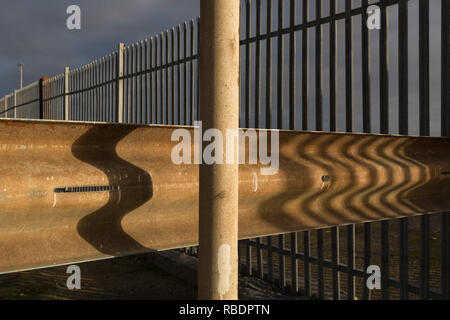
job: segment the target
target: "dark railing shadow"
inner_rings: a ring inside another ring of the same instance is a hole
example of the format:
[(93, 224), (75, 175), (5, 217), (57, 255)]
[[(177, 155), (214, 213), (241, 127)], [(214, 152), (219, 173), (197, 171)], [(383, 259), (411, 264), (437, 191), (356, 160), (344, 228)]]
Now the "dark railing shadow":
[(78, 222), (77, 229), (79, 235), (99, 251), (105, 254), (114, 255), (135, 252), (140, 252), (148, 250), (124, 231), (121, 222), (126, 215), (144, 204), (152, 198), (153, 192), (152, 181), (149, 173), (119, 157), (116, 152), (116, 145), (136, 128), (132, 126), (117, 126), (109, 127), (101, 125), (96, 125), (75, 141), (72, 147), (72, 153), (78, 159), (90, 165), (99, 169), (107, 175), (109, 186), (117, 186), (118, 190), (110, 192), (108, 203), (101, 208), (84, 217)]
[[(449, 158), (450, 152), (434, 141), (396, 137), (367, 136), (363, 139), (359, 136), (337, 135), (330, 136), (312, 135), (304, 139), (286, 138), (284, 142), (297, 152), (288, 156), (280, 152), (280, 164), (294, 164), (301, 170), (305, 169), (306, 176), (302, 177), (302, 184), (290, 178), (285, 188), (293, 191), (281, 196), (278, 195), (266, 200), (259, 208), (260, 217), (277, 228), (284, 229), (290, 225), (302, 224), (305, 228), (335, 225), (335, 221), (346, 221), (346, 223), (354, 223), (358, 221), (370, 221), (395, 218), (402, 214), (411, 215), (435, 211), (437, 206), (422, 200), (425, 192), (436, 191), (436, 181), (430, 181), (427, 165), (430, 161), (429, 155), (417, 156), (417, 150), (427, 150), (427, 145), (435, 144), (432, 149), (439, 153), (436, 159)], [(308, 185), (321, 179), (320, 172), (330, 177), (329, 188), (319, 189), (312, 193), (308, 191), (304, 196), (298, 187)], [(341, 181), (338, 189), (331, 188), (335, 182), (335, 178), (340, 170), (348, 172), (347, 180)], [(286, 204), (299, 201), (298, 215), (285, 211)], [(333, 145), (341, 145), (338, 157), (330, 151)], [(325, 210), (316, 209), (315, 203), (321, 199)], [(280, 165), (280, 173), (289, 177), (289, 173)], [(434, 195), (433, 202), (437, 204), (439, 197)], [(277, 204), (277, 212), (273, 212), (273, 203)], [(317, 176), (312, 177), (311, 172), (317, 172)], [(357, 176), (354, 171), (356, 169), (361, 171)], [(358, 197), (358, 205), (352, 201)], [(441, 201), (440, 205), (444, 206), (446, 201)]]

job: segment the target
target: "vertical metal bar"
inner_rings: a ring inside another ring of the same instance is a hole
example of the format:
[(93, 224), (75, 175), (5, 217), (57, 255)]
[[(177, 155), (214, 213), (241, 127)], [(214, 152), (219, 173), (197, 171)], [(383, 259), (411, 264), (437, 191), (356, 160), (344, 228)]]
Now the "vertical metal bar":
[(346, 87), (345, 91), (346, 111), (346, 132), (353, 132), (353, 116), (354, 118), (353, 109), (353, 38), (353, 25), (352, 20), (351, 11), (353, 4), (353, 0), (345, 0), (345, 79)]
[(133, 116), (134, 114), (136, 97), (134, 93), (135, 91), (135, 85), (134, 66), (135, 57), (134, 56), (135, 50), (135, 46), (136, 45), (132, 44), (129, 49), (130, 56), (129, 61), (129, 78), (128, 78), (130, 90), (130, 100), (129, 105), (127, 109), (127, 113), (126, 122), (128, 123), (132, 123), (133, 121)]
[(110, 109), (112, 104), (111, 95), (111, 85), (109, 82), (111, 81), (111, 64), (113, 59), (113, 55), (110, 54), (107, 59), (106, 64), (105, 79), (108, 83), (107, 85), (106, 83), (106, 104), (105, 121), (110, 122), (111, 122), (111, 109)]
[[(309, 39), (308, 28), (304, 27), (302, 33), (302, 130), (308, 130), (308, 95), (309, 71), (309, 67), (308, 62), (309, 54), (308, 45)], [(309, 0), (303, 0), (303, 10), (302, 23), (304, 26), (308, 22), (309, 16), (309, 8), (308, 4)]]
[(109, 55), (105, 57), (103, 67), (103, 80), (102, 87), (104, 96), (103, 99), (104, 104), (103, 119), (102, 121), (107, 122), (109, 122), (109, 117), (108, 119), (110, 102), (109, 97), (109, 82), (108, 84), (109, 78), (109, 66), (111, 55)]
[[(77, 78), (77, 80), (78, 90), (82, 91), (78, 94), (78, 104), (77, 111), (76, 120), (79, 121), (81, 120), (83, 105), (84, 101), (83, 82), (83, 68), (80, 68), (77, 73), (78, 73)], [(118, 110), (117, 106), (115, 106), (115, 110), (117, 111)]]
[[(316, 122), (315, 126), (317, 131), (322, 131), (323, 127), (323, 99), (322, 76), (323, 65), (322, 56), (322, 50), (323, 34), (322, 25), (320, 21), (322, 14), (322, 0), (316, 0), (316, 4), (315, 8), (316, 14), (315, 39), (315, 100)], [(324, 259), (323, 230), (317, 230), (317, 239), (318, 261), (318, 293), (319, 299), (324, 299), (324, 269), (323, 265)]]
[[(251, 125), (251, 108), (250, 104), (251, 98), (251, 94), (250, 90), (251, 86), (251, 61), (250, 48), (250, 44), (248, 41), (245, 46), (245, 105), (245, 127), (250, 129)], [(247, 42), (250, 38), (251, 32), (251, 0), (246, 0), (246, 9), (245, 13), (246, 17), (246, 38)], [(251, 252), (251, 247), (250, 250)]]
[(255, 65), (255, 127), (260, 129), (260, 116), (261, 108), (260, 103), (261, 81), (261, 42), (260, 38), (261, 28), (261, 0), (256, 0), (256, 49), (255, 56), (256, 54)]
[(84, 68), (83, 77), (84, 97), (84, 106), (82, 112), (82, 121), (88, 121), (88, 113), (89, 101), (88, 82), (88, 70), (89, 68), (87, 64)]
[[(289, 33), (289, 130), (296, 130), (296, 66), (296, 42), (294, 26), (296, 21), (296, 0), (290, 0), (289, 17), (290, 30)], [(296, 295), (298, 291), (298, 262), (296, 256), (298, 250), (297, 237), (297, 232), (290, 233), (291, 242), (290, 246), (291, 268), (291, 294)]]
[[(75, 77), (76, 73), (76, 70), (72, 70), (69, 75), (69, 92), (75, 92), (76, 79)], [(72, 93), (70, 94), (69, 105), (69, 118), (73, 120), (74, 120), (74, 108), (75, 98), (77, 96), (72, 94)], [(34, 118), (34, 114), (32, 117)]]
[[(337, 24), (336, 17), (336, 0), (330, 0), (330, 15), (331, 19), (330, 26), (330, 55), (329, 60), (330, 80), (330, 131), (336, 131), (337, 127), (337, 112), (336, 108), (337, 90), (337, 37), (336, 28)], [(332, 261), (332, 272), (333, 294), (333, 300), (340, 300), (340, 274), (338, 270), (339, 260), (339, 228), (334, 226), (331, 230), (331, 239)]]
[(93, 121), (98, 121), (100, 112), (99, 103), (99, 88), (97, 87), (99, 80), (99, 75), (98, 71), (99, 67), (99, 60), (98, 60), (94, 62), (93, 74), (93, 80), (92, 84), (93, 88), (93, 111), (92, 109), (93, 117)]
[(102, 94), (102, 99), (101, 97), (103, 104), (102, 117), (101, 121), (107, 121), (107, 117), (106, 119), (107, 113), (108, 104), (107, 97), (107, 86), (105, 83), (107, 80), (107, 71), (108, 57), (103, 58), (102, 70), (101, 68), (102, 74), (102, 82), (101, 86)]
[(296, 294), (297, 296), (298, 288), (298, 261), (296, 257), (296, 256), (298, 249), (297, 233), (294, 232), (290, 234), (290, 246), (291, 278), (291, 294), (295, 296)]
[(247, 275), (251, 276), (253, 272), (252, 264), (253, 266), (252, 259), (252, 254), (251, 239), (247, 239), (245, 242), (246, 246), (246, 269)]
[(368, 4), (368, 0), (362, 0), (362, 6), (363, 10), (362, 11), (361, 30), (362, 38), (362, 85), (363, 97), (362, 95), (363, 103), (363, 133), (371, 133), (371, 106), (370, 102), (371, 98), (370, 85), (370, 38), (369, 31), (366, 24), (368, 17), (367, 10)]
[(354, 275), (355, 261), (355, 241), (354, 243), (355, 235), (355, 225), (347, 225), (347, 263), (348, 267), (347, 278), (347, 300), (354, 300), (355, 296), (355, 279)]
[(165, 114), (166, 118), (165, 119), (164, 124), (170, 124), (170, 113), (169, 102), (170, 104), (169, 97), (170, 94), (169, 89), (169, 32), (170, 31), (166, 30), (165, 35), (165, 68), (164, 66), (165, 72)]
[(340, 300), (340, 274), (338, 270), (339, 260), (340, 247), (339, 244), (339, 229), (338, 227), (335, 227), (331, 228), (331, 239), (332, 261), (332, 271), (333, 293), (333, 299), (336, 300)]
[(88, 80), (89, 90), (89, 116), (88, 121), (93, 121), (94, 119), (94, 113), (95, 109), (94, 104), (95, 100), (93, 84), (94, 82), (94, 68), (95, 66), (93, 61), (90, 65), (89, 70), (89, 76)]
[(336, 91), (337, 73), (337, 48), (336, 19), (336, 0), (330, 0), (330, 15), (331, 19), (330, 26), (330, 131), (336, 131), (337, 124), (336, 107), (336, 99), (337, 95)]
[(101, 121), (101, 118), (103, 110), (102, 91), (102, 89), (100, 85), (102, 80), (102, 74), (101, 70), (103, 62), (103, 58), (102, 58), (97, 61), (96, 66), (96, 81), (95, 86), (97, 87), (96, 92), (96, 121)]
[(96, 86), (95, 93), (95, 102), (94, 107), (96, 115), (96, 117), (95, 121), (100, 121), (101, 109), (101, 99), (99, 83), (100, 83), (100, 75), (101, 59), (96, 61), (95, 67), (94, 71), (95, 71), (94, 75), (95, 73), (94, 85)]
[(143, 59), (145, 58), (144, 49), (145, 51), (144, 41), (140, 41), (139, 46), (139, 70), (140, 74), (139, 78), (140, 82), (139, 87), (139, 107), (137, 115), (137, 123), (141, 124), (145, 123), (143, 116), (144, 106), (144, 99), (146, 95), (144, 84), (144, 76), (145, 78), (146, 74), (144, 71), (144, 64), (145, 66)]
[[(284, 44), (282, 31), (283, 27), (284, 11), (284, 0), (278, 0), (278, 26), (277, 49), (277, 129), (283, 129), (283, 100), (284, 66)], [(279, 257), (279, 282), (280, 288), (284, 289), (286, 285), (285, 272), (284, 253), (284, 249), (285, 235), (278, 235)]]
[(126, 114), (124, 114), (124, 120), (127, 124), (131, 121), (131, 117), (133, 105), (133, 75), (132, 77), (133, 71), (133, 45), (132, 45), (127, 48), (126, 64), (127, 66), (126, 74), (127, 74), (126, 84), (127, 82), (127, 92), (128, 92), (125, 111), (126, 109)]
[(289, 48), (289, 130), (296, 130), (296, 69), (296, 46), (295, 29), (294, 31), (296, 16), (296, 0), (290, 0), (290, 15)]
[[(363, 101), (363, 133), (371, 133), (371, 102), (370, 79), (371, 72), (370, 59), (370, 38), (369, 31), (367, 27), (367, 22), (368, 16), (367, 12), (368, 4), (368, 0), (362, 0), (362, 18), (361, 23), (362, 45), (362, 79)], [(364, 272), (371, 264), (371, 223), (364, 223)], [(370, 299), (370, 292), (366, 284), (367, 276), (363, 280), (363, 299), (366, 300)]]
[(114, 117), (115, 103), (116, 105), (115, 97), (115, 93), (117, 89), (116, 87), (115, 89), (115, 83), (113, 83), (115, 71), (116, 58), (118, 58), (114, 52), (112, 55), (111, 53), (111, 57), (109, 65), (109, 80), (111, 81), (109, 85), (109, 100), (110, 102), (109, 107), (109, 111), (108, 122), (113, 122), (115, 121)]
[(108, 70), (109, 56), (105, 56), (103, 59), (102, 68), (101, 67), (102, 79), (101, 85), (102, 97), (101, 99), (102, 103), (102, 117), (101, 121), (106, 122), (108, 121), (107, 115), (108, 115), (109, 100), (108, 97), (108, 85), (104, 84), (108, 81)]
[[(155, 88), (160, 92), (155, 95), (156, 103), (156, 123), (158, 124), (162, 124), (163, 112), (163, 84), (162, 86), (163, 78), (163, 71), (162, 67), (163, 61), (163, 33), (161, 33), (159, 39), (159, 60), (157, 59), (158, 53), (158, 41), (156, 41), (156, 64), (157, 68), (156, 79), (155, 87), (157, 82), (158, 85), (159, 83), (159, 88)], [(159, 78), (158, 76), (159, 73)]]
[(89, 66), (86, 66), (84, 69), (83, 79), (84, 95), (84, 107), (82, 111), (82, 121), (86, 121), (90, 120), (88, 118), (89, 98), (88, 81), (88, 72)]
[(324, 298), (324, 263), (323, 265), (324, 259), (324, 244), (323, 233), (323, 229), (319, 229), (318, 231), (317, 229), (317, 241), (318, 263), (318, 295), (319, 299), (323, 300)]
[(311, 274), (310, 253), (310, 231), (306, 231), (303, 233), (304, 237), (304, 270), (305, 292), (305, 296), (309, 297), (311, 294)]
[[(266, 41), (266, 128), (269, 129), (271, 128), (272, 112), (272, 39), (270, 36)], [(272, 0), (267, 0), (267, 34), (271, 33), (272, 25)]]
[(380, 4), (381, 17), (380, 42), (379, 47), (380, 45), (380, 132), (384, 134), (389, 133), (389, 76), (388, 78), (389, 70), (389, 64), (388, 59), (389, 55), (388, 40), (388, 9), (385, 3), (386, 0), (383, 0)]
[(158, 34), (154, 36), (152, 51), (153, 59), (152, 65), (153, 71), (151, 80), (153, 88), (152, 94), (153, 98), (152, 103), (152, 119), (151, 124), (158, 124), (159, 114), (159, 87), (160, 83), (158, 75), (159, 74), (158, 51), (159, 53), (158, 47), (159, 40)]
[(153, 62), (156, 60), (155, 55), (156, 50), (154, 50), (155, 42), (153, 37), (151, 37), (149, 42), (150, 46), (149, 51), (150, 51), (149, 58), (149, 83), (150, 95), (149, 108), (147, 116), (147, 123), (152, 124), (154, 124), (154, 112), (155, 108), (154, 101), (154, 97), (157, 95), (153, 93), (156, 91), (156, 84), (155, 87), (155, 91), (154, 88), (154, 82), (155, 84), (154, 78), (156, 71), (154, 70), (156, 66), (156, 62)]
[[(403, 135), (408, 135), (408, 17), (407, 2), (401, 1), (399, 4), (399, 53), (399, 62), (399, 133)], [(408, 218), (403, 218), (399, 220), (400, 226), (400, 299), (408, 299)]]
[(323, 68), (322, 55), (323, 29), (320, 21), (322, 13), (322, 0), (316, 0), (316, 16), (315, 39), (315, 46), (316, 44), (315, 53), (315, 83), (316, 99), (315, 103), (316, 115), (316, 131), (322, 131), (323, 127), (322, 120), (323, 122), (323, 100), (322, 77), (322, 72)]
[[(389, 81), (388, 83), (389, 65), (388, 58), (389, 54), (388, 41), (388, 8), (386, 4), (386, 0), (382, 0), (380, 4), (381, 17), (380, 42), (379, 46), (380, 48), (380, 131), (383, 135), (389, 133)], [(389, 280), (390, 276), (389, 267), (389, 221), (386, 220), (381, 222), (381, 291), (382, 299), (387, 300), (389, 299)]]
[(64, 74), (64, 118), (67, 122), (69, 119), (69, 81), (70, 71), (69, 67), (65, 67)]
[(119, 43), (118, 48), (117, 62), (116, 77), (116, 113), (117, 111), (116, 120), (120, 123), (122, 123), (124, 119), (123, 108), (123, 97), (124, 85), (123, 80), (124, 70), (123, 72), (124, 64), (124, 43)]
[[(442, 61), (441, 74), (441, 126), (442, 136), (450, 136), (450, 54), (450, 4), (448, 0), (442, 0), (441, 4), (442, 6), (441, 12), (442, 16), (441, 21), (441, 57)], [(442, 213), (441, 224), (441, 290), (443, 299), (450, 299), (450, 212)]]
[(176, 112), (175, 107), (176, 109), (175, 100), (175, 30), (173, 27), (171, 30), (171, 65), (172, 63), (171, 70), (171, 114), (172, 112), (171, 119), (171, 124), (175, 124), (176, 114)]
[[(91, 78), (92, 68), (92, 63), (88, 64), (88, 65), (86, 69), (86, 104), (85, 117), (85, 121), (91, 121), (91, 116), (92, 96), (91, 84), (92, 80)], [(51, 105), (51, 101), (50, 100), (47, 106)]]
[[(200, 48), (199, 50), (200, 40), (200, 18), (197, 18), (197, 53), (200, 54)], [(197, 81), (196, 94), (198, 98), (200, 93), (199, 91), (200, 85), (200, 81), (199, 77), (200, 71), (198, 71), (197, 74)], [(200, 102), (199, 104), (200, 99), (197, 99), (197, 118), (199, 118), (200, 110)]]
[(134, 67), (133, 73), (134, 71), (135, 75), (133, 78), (134, 92), (134, 105), (132, 109), (132, 118), (131, 122), (136, 124), (138, 119), (139, 101), (140, 101), (139, 96), (138, 85), (139, 87), (139, 78), (138, 74), (139, 62), (140, 58), (139, 57), (139, 44), (137, 43), (133, 46), (134, 48), (134, 58), (135, 56), (134, 64), (133, 69)]
[(277, 45), (278, 52), (277, 79), (277, 129), (283, 129), (283, 97), (284, 63), (284, 46), (282, 30), (283, 29), (284, 7), (284, 0), (278, 0), (278, 41)]
[(13, 102), (14, 110), (13, 108), (14, 112), (14, 119), (17, 119), (17, 110), (16, 106), (18, 105), (17, 102), (17, 90), (14, 90), (13, 95)]
[(148, 82), (150, 74), (148, 60), (149, 60), (148, 51), (149, 47), (148, 49), (149, 44), (147, 38), (144, 43), (144, 65), (143, 72), (144, 72), (142, 76), (144, 77), (144, 96), (143, 101), (144, 101), (141, 106), (142, 110), (142, 123), (148, 124), (148, 117), (149, 105), (148, 100), (149, 96), (148, 91)]
[(190, 54), (191, 58), (190, 65), (190, 119), (189, 124), (193, 126), (194, 118), (194, 114), (195, 116), (194, 110), (195, 106), (194, 105), (195, 98), (194, 93), (194, 81), (195, 83), (194, 74), (194, 58), (193, 60), (194, 54), (194, 20), (191, 20), (190, 25)]
[[(251, 125), (251, 108), (250, 104), (251, 98), (251, 64), (250, 45), (249, 41), (245, 46), (245, 104), (244, 108), (245, 127), (250, 129)], [(245, 10), (246, 38), (247, 42), (250, 38), (251, 32), (251, 0), (246, 0), (245, 5)], [(246, 255), (247, 271), (247, 275), (252, 275), (253, 270), (252, 269), (253, 262), (252, 259), (252, 253), (251, 238), (245, 242), (246, 244)]]
[[(272, 39), (270, 36), (266, 41), (266, 102), (266, 128), (269, 129), (271, 128), (272, 111)], [(273, 239), (270, 235), (267, 239), (268, 278), (270, 284), (274, 284), (273, 265)], [(267, 6), (266, 17), (267, 21), (266, 28), (266, 33), (269, 34), (272, 29), (272, 0), (267, 0)]]
[(257, 275), (260, 279), (264, 279), (263, 266), (262, 261), (261, 242), (261, 238), (257, 238), (256, 241), (257, 259)]
[[(353, 5), (353, 0), (346, 0), (345, 3), (345, 73), (346, 91), (345, 95), (346, 107), (346, 132), (353, 132), (353, 120), (354, 116), (353, 111), (353, 39), (353, 26), (351, 12)], [(355, 262), (355, 246), (354, 242), (355, 234), (355, 226), (350, 224), (347, 228), (347, 263), (348, 267), (347, 278), (347, 297), (349, 300), (353, 300), (355, 296), (355, 280), (353, 275)]]
[(114, 84), (111, 82), (114, 80), (113, 75), (114, 69), (113, 71), (113, 66), (115, 62), (115, 54), (113, 53), (109, 55), (107, 62), (106, 78), (108, 82), (107, 86), (106, 87), (107, 101), (106, 106), (107, 109), (106, 114), (106, 121), (108, 122), (112, 122), (114, 121), (113, 116), (113, 112), (115, 104), (114, 97)]
[(181, 73), (180, 74), (181, 64), (180, 60), (181, 52), (181, 40), (180, 42), (181, 30), (180, 25), (178, 25), (177, 28), (177, 80), (177, 107), (178, 117), (177, 124), (180, 125), (181, 123), (182, 114), (181, 109), (181, 79), (180, 81)]
[(102, 110), (101, 97), (101, 89), (99, 86), (101, 79), (101, 75), (100, 68), (101, 70), (102, 59), (98, 59), (96, 63), (95, 68), (95, 80), (94, 85), (96, 86), (95, 93), (95, 104), (94, 106), (96, 114), (96, 118), (95, 121), (101, 121), (100, 119)]
[(278, 235), (278, 242), (279, 262), (279, 286), (283, 291), (286, 285), (285, 266), (284, 244), (285, 238), (284, 234), (282, 235)]
[[(365, 223), (364, 226), (364, 271), (368, 270), (367, 269), (371, 264), (371, 246), (372, 232), (371, 223)], [(367, 278), (366, 276), (364, 279), (363, 277), (363, 299), (365, 300), (369, 300), (371, 296), (370, 292), (366, 284)]]
[(187, 92), (188, 88), (187, 77), (188, 72), (187, 51), (187, 31), (188, 27), (186, 21), (183, 26), (183, 39), (184, 37), (183, 45), (183, 49), (184, 55), (183, 53), (184, 63), (184, 93), (184, 100), (183, 98), (184, 104), (184, 113), (183, 124), (186, 125), (188, 124), (188, 100), (187, 102), (188, 97)]
[(159, 64), (160, 74), (159, 85), (160, 93), (159, 95), (160, 105), (158, 109), (159, 113), (158, 122), (158, 124), (163, 124), (164, 122), (164, 88), (163, 84), (164, 78), (164, 71), (163, 66), (164, 62), (163, 57), (163, 49), (164, 33), (160, 33), (160, 57)]
[(105, 120), (105, 113), (106, 109), (105, 98), (105, 94), (104, 89), (105, 91), (105, 86), (103, 85), (105, 81), (105, 69), (106, 59), (107, 58), (103, 57), (99, 66), (99, 70), (100, 78), (99, 82), (100, 88), (99, 87), (100, 95), (100, 99), (99, 97), (101, 107), (100, 118), (99, 120), (104, 122)]
[(268, 236), (270, 237), (267, 237), (267, 248), (268, 270), (268, 280), (270, 284), (273, 284), (274, 280), (273, 271), (273, 245), (272, 236)]

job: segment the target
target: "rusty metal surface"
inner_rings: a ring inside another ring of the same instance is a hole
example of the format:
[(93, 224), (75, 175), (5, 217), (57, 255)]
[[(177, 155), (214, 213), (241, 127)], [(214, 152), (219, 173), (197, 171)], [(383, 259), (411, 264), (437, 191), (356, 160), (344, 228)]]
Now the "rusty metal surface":
[[(171, 134), (175, 127), (1, 120), (0, 125), (0, 273), (68, 263), (73, 263), (148, 251), (169, 249), (197, 244), (198, 228), (198, 165), (174, 165), (171, 161), (171, 150), (178, 142), (171, 142)], [(332, 226), (450, 210), (450, 139), (351, 134), (280, 131), (280, 170), (275, 176), (261, 176), (259, 165), (240, 165), (239, 170), (239, 237), (245, 238)], [(112, 186), (110, 191), (56, 193), (56, 188)]]

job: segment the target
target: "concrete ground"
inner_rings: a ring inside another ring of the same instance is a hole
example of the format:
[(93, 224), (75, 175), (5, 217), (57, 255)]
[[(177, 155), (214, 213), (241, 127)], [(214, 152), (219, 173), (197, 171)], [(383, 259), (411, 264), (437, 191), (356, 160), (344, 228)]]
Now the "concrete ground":
[[(20, 300), (24, 299), (41, 300), (47, 300), (62, 299), (66, 300), (79, 299), (97, 299), (106, 300), (115, 299), (126, 300), (130, 299), (137, 300), (145, 299), (152, 300), (196, 300), (197, 292), (196, 286), (197, 278), (197, 259), (193, 257), (174, 251), (118, 258), (93, 262), (78, 264), (81, 270), (81, 290), (69, 290), (66, 285), (67, 278), (71, 275), (66, 273), (67, 266), (57, 267), (11, 274), (0, 275), (0, 300)], [(239, 277), (239, 298), (246, 300), (271, 299), (301, 299), (286, 296), (276, 291), (267, 283), (259, 279), (248, 277)]]
[(66, 266), (24, 272), (13, 274), (0, 275), (0, 299), (153, 299), (169, 300), (178, 299), (196, 299), (196, 288), (181, 280), (172, 276), (149, 263), (147, 257), (140, 255), (79, 264), (81, 271), (81, 290), (69, 290), (66, 285), (69, 274), (66, 274)]

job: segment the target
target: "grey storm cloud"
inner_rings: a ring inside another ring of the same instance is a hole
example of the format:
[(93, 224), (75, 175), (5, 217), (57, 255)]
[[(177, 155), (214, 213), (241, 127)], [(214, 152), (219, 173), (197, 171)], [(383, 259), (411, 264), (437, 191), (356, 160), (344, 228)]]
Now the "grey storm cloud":
[[(109, 53), (115, 51), (119, 42), (130, 44), (149, 37), (175, 25), (199, 16), (200, 7), (198, 0), (47, 0), (19, 0), (15, 1), (2, 1), (2, 9), (0, 15), (0, 96), (11, 92), (18, 87), (19, 80), (17, 63), (24, 62), (24, 84), (30, 83), (38, 79), (42, 76), (50, 76), (61, 73), (66, 65), (73, 68), (86, 64)], [(82, 30), (68, 30), (66, 26), (66, 8), (72, 4), (77, 4), (81, 9)]]

